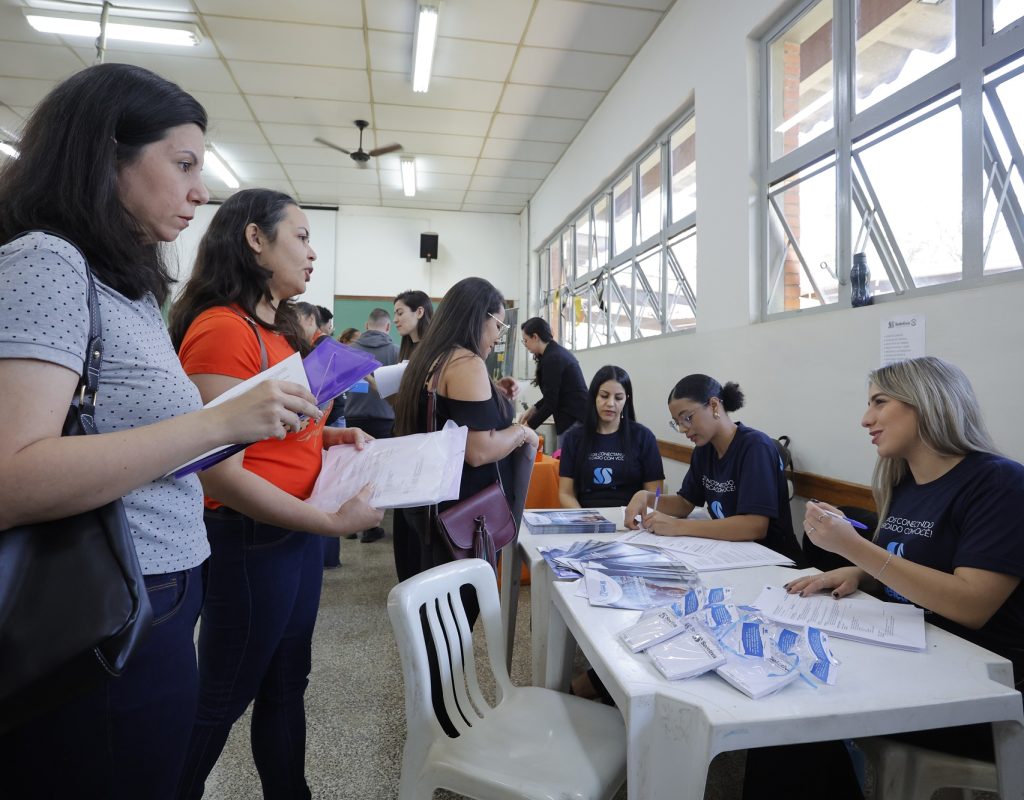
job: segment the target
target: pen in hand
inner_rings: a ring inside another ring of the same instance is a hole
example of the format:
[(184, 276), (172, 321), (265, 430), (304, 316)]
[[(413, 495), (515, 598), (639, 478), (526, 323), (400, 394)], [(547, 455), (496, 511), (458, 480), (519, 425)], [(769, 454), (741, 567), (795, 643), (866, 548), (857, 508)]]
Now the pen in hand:
[[(858, 521), (832, 511), (819, 507), (819, 511), (824, 514), (833, 518), (845, 521), (852, 525), (854, 527), (861, 530), (868, 530), (868, 526)], [(810, 500), (817, 504), (817, 500)]]
[(656, 512), (657, 510), (661, 494), (661, 487), (657, 487), (656, 489), (654, 502), (652, 511)]

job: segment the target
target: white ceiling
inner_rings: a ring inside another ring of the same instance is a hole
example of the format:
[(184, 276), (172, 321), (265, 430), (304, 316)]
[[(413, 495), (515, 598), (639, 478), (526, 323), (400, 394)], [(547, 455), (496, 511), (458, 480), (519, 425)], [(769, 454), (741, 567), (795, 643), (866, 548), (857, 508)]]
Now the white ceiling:
[[(194, 20), (203, 32), (203, 41), (193, 49), (110, 42), (105, 61), (141, 64), (178, 83), (204, 104), (210, 116), (209, 138), (246, 187), (265, 186), (288, 192), (305, 204), (348, 204), (519, 213), (675, 0), (441, 0), (438, 45), (428, 94), (411, 92), (412, 37), (416, 0), (127, 0), (130, 6), (158, 11), (162, 17)], [(0, 0), (0, 127), (15, 135), (31, 108), (61, 79), (96, 60), (92, 40), (37, 33), (25, 21), (22, 8), (57, 6), (44, 0)], [(417, 159), (418, 189), (415, 199), (402, 196), (398, 152), (372, 160), (368, 169), (358, 169), (348, 156), (313, 142), (318, 135), (352, 151), (358, 143), (357, 118), (371, 121), (363, 142), (366, 150), (396, 142)], [(207, 170), (207, 183), (214, 197), (225, 197), (230, 191)]]

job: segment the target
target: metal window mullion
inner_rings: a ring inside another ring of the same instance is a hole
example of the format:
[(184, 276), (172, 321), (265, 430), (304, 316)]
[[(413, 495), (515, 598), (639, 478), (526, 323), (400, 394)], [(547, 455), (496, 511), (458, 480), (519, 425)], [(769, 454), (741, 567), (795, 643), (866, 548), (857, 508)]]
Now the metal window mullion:
[(819, 163), (826, 159), (834, 152), (835, 146), (834, 129), (827, 134), (815, 139), (813, 148), (809, 143), (779, 158), (767, 165), (766, 171), (767, 185), (774, 185), (783, 180), (799, 173), (810, 165)]
[(1014, 134), (1013, 129), (1000, 98), (995, 91), (988, 94), (991, 109), (1002, 134), (1006, 145), (1010, 151), (1012, 163), (1024, 164), (1024, 153), (1019, 142)]
[[(696, 316), (696, 295), (687, 278), (677, 258), (676, 258), (670, 247), (666, 249), (668, 264), (680, 286), (683, 294), (692, 311)], [(668, 313), (666, 310), (666, 318)]]
[(987, 203), (989, 195), (996, 190), (997, 185), (1001, 185), (1000, 194), (992, 225), (992, 229), (988, 236), (982, 260), (982, 271), (987, 263), (989, 251), (994, 237), (1000, 215), (1004, 218), (1008, 232), (1021, 263), (1024, 264), (1024, 229), (1021, 224), (1024, 219), (1024, 212), (1012, 184), (1011, 174), (1016, 165), (1011, 158), (1010, 166), (1005, 168), (998, 157), (998, 151), (992, 134), (985, 125), (983, 133), (985, 149), (984, 155), (989, 166), (986, 172), (989, 176), (989, 183), (986, 188), (982, 203), (983, 210)]
[(788, 175), (778, 181), (772, 183), (768, 192), (768, 196), (772, 197), (785, 192), (801, 183), (805, 182), (835, 167), (835, 163), (834, 159), (828, 159), (819, 162), (817, 166), (804, 174), (799, 171), (805, 169), (810, 169), (810, 165), (805, 165), (801, 167), (795, 172)]
[(835, 109), (836, 149), (836, 273), (838, 285), (838, 302), (844, 306), (849, 305), (851, 296), (849, 277), (852, 261), (851, 205), (852, 201), (852, 123), (855, 113), (856, 32), (856, 0), (837, 0), (834, 10), (833, 29), (833, 70)]
[[(895, 293), (902, 294), (906, 292), (906, 286), (896, 261), (890, 242), (886, 239), (884, 230), (880, 230), (878, 225), (872, 224), (868, 234), (873, 243)], [(879, 210), (873, 207), (864, 189), (854, 172), (853, 179), (853, 202), (859, 213), (863, 216), (870, 211), (873, 220), (877, 220), (879, 216)]]
[[(770, 202), (778, 217), (790, 246), (792, 246), (805, 274), (818, 298), (819, 304), (825, 305), (824, 297), (811, 271), (804, 255), (795, 236), (782, 211), (778, 206), (777, 202), (773, 196)], [(785, 271), (783, 266), (780, 272)]]
[(868, 203), (874, 208), (876, 217), (891, 250), (900, 274), (903, 278), (905, 288), (914, 288), (916, 284), (906, 262), (901, 249), (887, 218), (859, 153), (854, 153), (852, 157), (860, 173), (863, 184), (862, 188)]

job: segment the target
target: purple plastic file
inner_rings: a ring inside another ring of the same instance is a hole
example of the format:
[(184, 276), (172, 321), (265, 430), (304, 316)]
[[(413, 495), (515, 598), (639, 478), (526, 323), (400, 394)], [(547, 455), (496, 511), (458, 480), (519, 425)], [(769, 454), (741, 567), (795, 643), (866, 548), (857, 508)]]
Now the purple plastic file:
[[(380, 362), (365, 351), (344, 345), (330, 338), (324, 338), (317, 345), (302, 361), (309, 385), (318, 405), (323, 407), (355, 383), (381, 366)], [(179, 478), (204, 470), (243, 450), (252, 443), (227, 446), (174, 472), (174, 477)]]

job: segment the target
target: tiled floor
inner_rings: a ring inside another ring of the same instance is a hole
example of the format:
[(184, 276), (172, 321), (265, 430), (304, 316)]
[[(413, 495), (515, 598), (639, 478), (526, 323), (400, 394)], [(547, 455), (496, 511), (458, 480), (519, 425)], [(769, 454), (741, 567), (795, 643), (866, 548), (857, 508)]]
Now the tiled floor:
[[(307, 721), (307, 779), (315, 799), (322, 800), (380, 800), (396, 797), (405, 733), (403, 682), (397, 653), (386, 611), (387, 594), (395, 582), (391, 534), (370, 545), (348, 540), (342, 541), (342, 567), (325, 571), (321, 608), (314, 641), (313, 671), (306, 697)], [(252, 800), (262, 795), (249, 749), (248, 713), (236, 724), (223, 755), (207, 783), (206, 797), (212, 800)], [(707, 795), (708, 800), (736, 800), (740, 795), (743, 754), (726, 754), (715, 761)], [(529, 683), (529, 587), (523, 587), (512, 676), (517, 684)], [(445, 792), (436, 797), (456, 797)], [(617, 797), (626, 798), (624, 788)]]

